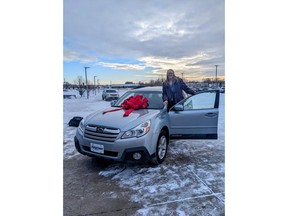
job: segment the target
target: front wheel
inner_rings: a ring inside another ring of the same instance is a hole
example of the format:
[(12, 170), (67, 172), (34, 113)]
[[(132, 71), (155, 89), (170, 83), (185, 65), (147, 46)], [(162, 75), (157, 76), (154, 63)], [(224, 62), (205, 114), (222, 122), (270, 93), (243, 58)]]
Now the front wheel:
[(151, 160), (152, 164), (158, 165), (162, 163), (164, 161), (167, 154), (169, 139), (168, 141), (168, 136), (166, 131), (162, 130), (159, 135), (156, 147), (156, 150), (154, 158)]

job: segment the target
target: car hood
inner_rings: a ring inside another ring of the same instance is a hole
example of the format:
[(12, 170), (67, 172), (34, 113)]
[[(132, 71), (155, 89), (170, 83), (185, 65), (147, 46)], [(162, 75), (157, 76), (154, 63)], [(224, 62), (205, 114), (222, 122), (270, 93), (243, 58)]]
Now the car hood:
[[(105, 109), (95, 113), (91, 115), (89, 115), (89, 118), (85, 120), (85, 125), (89, 124), (92, 125), (98, 125), (107, 127), (118, 128), (122, 131), (124, 130), (128, 130), (134, 127), (135, 127), (144, 121), (151, 119), (151, 118), (160, 113), (160, 110), (149, 109), (145, 109), (133, 110), (130, 114), (129, 116), (123, 116), (125, 111), (126, 110), (118, 110), (112, 111), (117, 107), (112, 107)], [(106, 111), (111, 111), (104, 114), (102, 113)]]

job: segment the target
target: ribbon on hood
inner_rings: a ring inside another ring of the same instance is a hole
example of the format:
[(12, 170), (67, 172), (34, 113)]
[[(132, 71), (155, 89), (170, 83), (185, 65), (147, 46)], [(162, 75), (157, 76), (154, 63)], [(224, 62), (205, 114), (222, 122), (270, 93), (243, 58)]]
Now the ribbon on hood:
[(121, 107), (116, 109), (104, 111), (102, 114), (104, 115), (106, 113), (115, 111), (124, 109), (125, 111), (123, 116), (129, 116), (132, 111), (135, 110), (139, 109), (143, 109), (147, 108), (148, 104), (148, 99), (143, 97), (142, 95), (134, 95), (136, 96), (132, 96), (122, 102)]

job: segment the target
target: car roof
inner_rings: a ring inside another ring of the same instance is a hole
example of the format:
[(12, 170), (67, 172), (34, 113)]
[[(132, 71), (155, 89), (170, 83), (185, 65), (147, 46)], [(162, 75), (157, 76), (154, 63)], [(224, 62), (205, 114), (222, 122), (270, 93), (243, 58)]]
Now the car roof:
[(114, 89), (110, 88), (108, 89), (104, 89), (104, 91), (111, 90), (117, 91), (117, 89)]
[(162, 86), (155, 86), (151, 87), (144, 87), (131, 90), (133, 92), (149, 92), (153, 91), (162, 92)]

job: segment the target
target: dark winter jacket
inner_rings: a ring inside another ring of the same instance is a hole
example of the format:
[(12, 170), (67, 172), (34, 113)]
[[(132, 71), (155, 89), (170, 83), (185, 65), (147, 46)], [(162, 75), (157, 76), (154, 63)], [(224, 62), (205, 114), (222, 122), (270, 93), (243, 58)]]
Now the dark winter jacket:
[(195, 91), (194, 91), (187, 86), (181, 78), (177, 77), (176, 76), (176, 80), (172, 83), (171, 87), (167, 81), (164, 82), (162, 87), (163, 89), (162, 93), (162, 97), (163, 101), (167, 100), (169, 104), (175, 104), (184, 99), (184, 97), (182, 91), (183, 90), (188, 94), (194, 95), (195, 93)]

